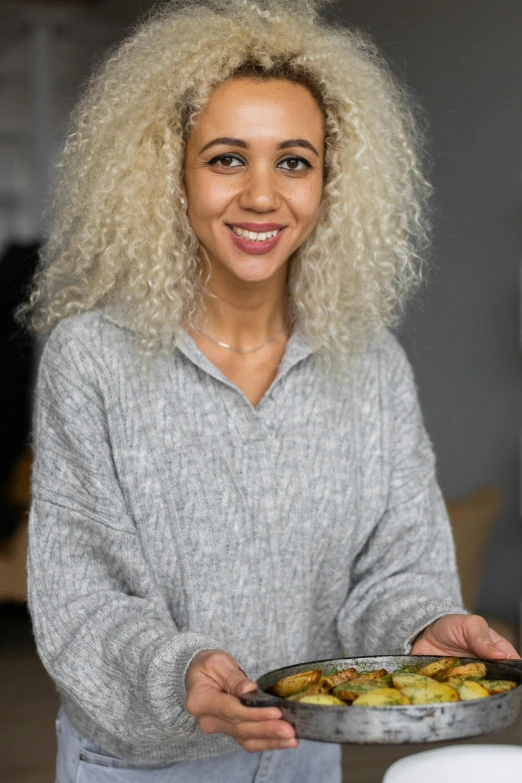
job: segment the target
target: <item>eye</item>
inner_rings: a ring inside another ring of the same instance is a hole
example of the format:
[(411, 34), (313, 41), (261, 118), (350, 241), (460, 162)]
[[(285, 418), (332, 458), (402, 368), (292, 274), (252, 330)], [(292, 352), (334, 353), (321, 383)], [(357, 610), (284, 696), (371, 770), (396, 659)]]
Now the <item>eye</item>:
[[(283, 170), (294, 172), (302, 172), (307, 168), (311, 168), (311, 164), (305, 159), (299, 156), (289, 156), (280, 161), (277, 167), (283, 168)], [(283, 166), (284, 163), (287, 166)]]
[(243, 160), (238, 156), (234, 154), (229, 153), (225, 153), (215, 157), (209, 161), (208, 165), (212, 166), (216, 166), (228, 169), (237, 168), (244, 164)]

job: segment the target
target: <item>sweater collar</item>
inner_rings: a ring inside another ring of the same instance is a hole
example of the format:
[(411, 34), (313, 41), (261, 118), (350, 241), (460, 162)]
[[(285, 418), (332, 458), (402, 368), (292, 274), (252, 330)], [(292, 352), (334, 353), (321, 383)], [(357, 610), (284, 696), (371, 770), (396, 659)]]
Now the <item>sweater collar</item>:
[[(201, 369), (232, 388), (236, 388), (234, 384), (209, 360), (199, 348), (193, 338), (183, 330), (179, 333), (176, 343), (176, 347), (184, 356)], [(294, 328), (286, 346), (285, 352), (272, 386), (276, 383), (295, 366), (313, 353), (308, 341), (300, 329)]]
[[(195, 365), (208, 374), (232, 388), (236, 388), (234, 384), (205, 356), (191, 336), (184, 330), (180, 330), (176, 338), (176, 349)], [(305, 335), (298, 327), (295, 327), (289, 339), (276, 376), (270, 388), (287, 374), (296, 365), (310, 356), (314, 351)], [(132, 327), (115, 308), (104, 308), (102, 316), (105, 320), (134, 334)]]

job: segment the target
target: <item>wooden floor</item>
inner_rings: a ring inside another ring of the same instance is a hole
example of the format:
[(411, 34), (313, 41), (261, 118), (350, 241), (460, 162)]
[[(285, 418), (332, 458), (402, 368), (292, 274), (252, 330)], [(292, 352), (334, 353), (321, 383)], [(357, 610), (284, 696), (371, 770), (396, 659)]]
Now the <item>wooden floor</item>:
[[(58, 701), (54, 686), (44, 670), (36, 654), (27, 616), (24, 610), (18, 607), (0, 606), (0, 783), (53, 783), (56, 746), (54, 730), (54, 722)], [(412, 753), (428, 749), (435, 745), (412, 746), (348, 746), (344, 748), (343, 767), (345, 783), (380, 783), (387, 768), (396, 760)], [(501, 733), (466, 742), (514, 744), (522, 745), (522, 719)]]

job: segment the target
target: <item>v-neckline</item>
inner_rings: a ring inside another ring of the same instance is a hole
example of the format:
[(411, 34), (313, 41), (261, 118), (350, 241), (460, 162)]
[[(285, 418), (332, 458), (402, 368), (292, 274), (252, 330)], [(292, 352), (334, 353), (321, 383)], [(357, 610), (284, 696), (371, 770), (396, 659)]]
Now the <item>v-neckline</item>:
[(198, 367), (222, 383), (235, 390), (245, 401), (252, 410), (257, 413), (265, 400), (269, 397), (274, 387), (296, 364), (309, 356), (313, 352), (301, 330), (294, 329), (288, 341), (275, 377), (263, 396), (255, 407), (241, 389), (228, 378), (201, 350), (194, 339), (184, 330), (179, 331), (176, 348)]

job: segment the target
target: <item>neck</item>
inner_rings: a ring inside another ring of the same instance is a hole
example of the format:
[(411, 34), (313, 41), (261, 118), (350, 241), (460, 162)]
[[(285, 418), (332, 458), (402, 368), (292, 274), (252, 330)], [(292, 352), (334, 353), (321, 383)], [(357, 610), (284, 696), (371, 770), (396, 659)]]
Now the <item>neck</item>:
[(257, 284), (249, 284), (242, 281), (224, 281), (213, 274), (204, 299), (204, 308), (194, 319), (194, 323), (214, 338), (242, 350), (264, 343), (284, 327), (287, 319), (287, 302), (286, 269), (277, 278)]

